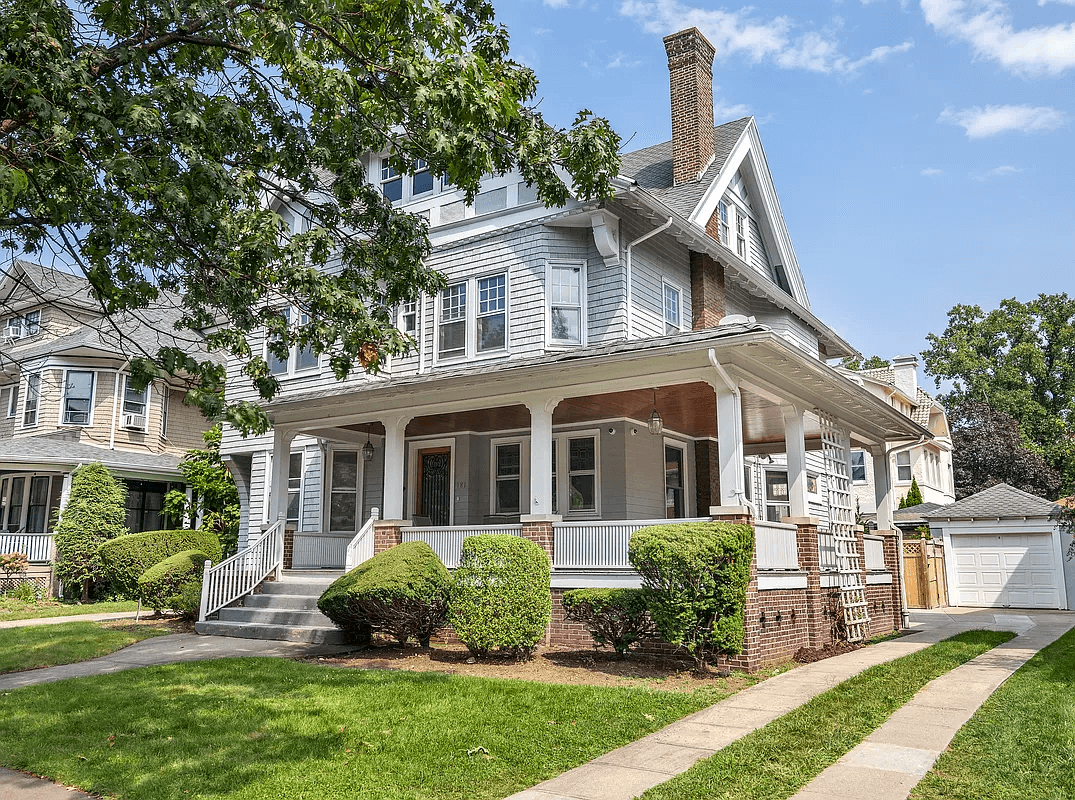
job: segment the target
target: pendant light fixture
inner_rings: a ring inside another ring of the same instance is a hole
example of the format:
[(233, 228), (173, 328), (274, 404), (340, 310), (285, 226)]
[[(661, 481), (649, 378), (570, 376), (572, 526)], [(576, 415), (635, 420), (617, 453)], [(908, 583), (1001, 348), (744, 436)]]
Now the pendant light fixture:
[(370, 440), (370, 426), (367, 422), (367, 441), (363, 446), (361, 450), (364, 461), (368, 462), (371, 461), (374, 455), (375, 449)]
[(656, 391), (654, 387), (653, 392), (653, 409), (648, 422), (648, 426), (649, 430), (652, 435), (660, 435), (663, 431), (663, 420), (656, 407)]

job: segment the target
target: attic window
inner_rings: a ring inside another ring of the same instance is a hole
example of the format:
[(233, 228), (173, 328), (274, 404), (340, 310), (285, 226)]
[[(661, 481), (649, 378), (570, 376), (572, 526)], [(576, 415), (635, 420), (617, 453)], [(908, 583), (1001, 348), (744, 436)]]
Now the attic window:
[(787, 274), (783, 265), (778, 264), (773, 266), (774, 279), (779, 288), (781, 289), (790, 296), (793, 296), (793, 294)]

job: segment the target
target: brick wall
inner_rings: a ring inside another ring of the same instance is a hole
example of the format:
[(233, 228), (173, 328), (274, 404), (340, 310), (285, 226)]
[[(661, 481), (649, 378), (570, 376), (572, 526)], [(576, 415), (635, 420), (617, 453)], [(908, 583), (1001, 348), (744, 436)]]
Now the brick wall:
[(696, 330), (717, 327), (726, 314), (726, 288), (724, 267), (707, 254), (691, 251), (690, 258), (692, 320), (692, 328)]
[(382, 520), (374, 523), (374, 555), (383, 552), (401, 543), (402, 541), (401, 530), (403, 526), (399, 520)]
[(554, 522), (559, 521), (559, 516), (524, 516), (521, 518), (522, 536), (540, 546), (552, 561), (554, 550), (554, 535), (553, 528)]
[(290, 529), (286, 529), (284, 534), (283, 551), (283, 569), (290, 570), (293, 564), (294, 540), (294, 530)]
[(717, 444), (709, 440), (695, 440), (695, 461), (696, 479), (695, 483), (696, 509), (695, 513), (699, 517), (709, 516), (709, 510), (720, 497), (719, 472), (719, 456)]

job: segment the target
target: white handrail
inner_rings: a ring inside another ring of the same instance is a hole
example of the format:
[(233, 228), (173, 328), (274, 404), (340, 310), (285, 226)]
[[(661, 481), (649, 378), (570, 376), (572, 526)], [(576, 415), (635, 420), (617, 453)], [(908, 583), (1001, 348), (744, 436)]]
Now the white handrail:
[(205, 621), (207, 616), (250, 593), (272, 573), (280, 569), (283, 562), (283, 537), (285, 520), (279, 519), (268, 528), (263, 535), (243, 550), (214, 566), (207, 560), (204, 565), (199, 621)]
[(599, 569), (624, 570), (632, 568), (628, 555), (631, 535), (638, 530), (650, 526), (677, 523), (710, 521), (708, 517), (693, 519), (605, 520), (558, 522), (554, 524), (554, 549), (553, 566), (557, 569)]
[(349, 571), (373, 557), (374, 551), (374, 524), (379, 518), (379, 509), (375, 507), (371, 509), (370, 517), (346, 547), (345, 564), (345, 571)]
[(27, 560), (32, 563), (52, 562), (53, 533), (0, 532), (0, 553), (19, 552), (27, 556)]

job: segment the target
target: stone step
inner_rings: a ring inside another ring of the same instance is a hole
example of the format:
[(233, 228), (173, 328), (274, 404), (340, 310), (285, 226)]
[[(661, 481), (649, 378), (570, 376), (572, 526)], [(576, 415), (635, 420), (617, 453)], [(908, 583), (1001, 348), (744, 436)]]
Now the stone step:
[(290, 626), (315, 627), (333, 627), (331, 620), (318, 611), (268, 608), (231, 607), (222, 609), (218, 613), (218, 619), (222, 622), (231, 622), (247, 624), (264, 624)]
[(312, 626), (296, 626), (265, 624), (249, 624), (220, 621), (207, 621), (195, 623), (195, 631), (200, 634), (281, 641), (301, 642), (315, 644), (346, 644), (342, 631), (334, 627)]
[(320, 595), (302, 595), (268, 594), (257, 593), (246, 597), (242, 599), (242, 607), (251, 608), (265, 608), (303, 610), (317, 610), (317, 602)]
[(310, 596), (319, 597), (331, 583), (333, 580), (305, 580), (292, 579), (281, 581), (264, 581), (260, 587), (260, 594), (277, 594)]

